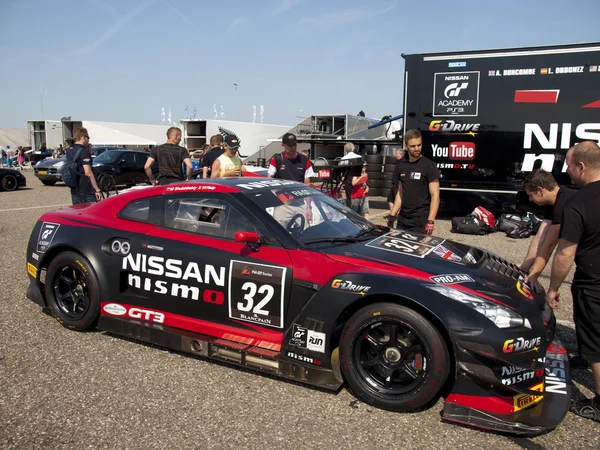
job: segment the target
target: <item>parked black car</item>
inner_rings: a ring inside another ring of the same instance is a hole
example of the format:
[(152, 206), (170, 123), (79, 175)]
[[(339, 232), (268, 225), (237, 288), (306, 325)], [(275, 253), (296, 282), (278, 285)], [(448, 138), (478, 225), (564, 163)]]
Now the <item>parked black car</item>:
[(16, 170), (10, 169), (0, 168), (0, 191), (13, 191), (20, 187), (26, 187), (26, 179), (24, 175), (20, 172)]
[[(99, 183), (103, 184), (109, 180), (108, 176), (112, 178), (114, 182), (110, 181), (110, 185), (121, 185), (132, 186), (139, 183), (149, 183), (148, 178), (144, 170), (144, 166), (149, 156), (149, 153), (138, 151), (122, 149), (123, 150), (108, 150), (93, 159), (93, 167), (94, 171), (97, 176)], [(153, 171), (157, 172), (156, 162), (153, 167)]]
[[(45, 185), (51, 186), (62, 180), (61, 174), (62, 168), (66, 161), (66, 157), (63, 157), (55, 159), (45, 159), (38, 162), (34, 167), (34, 175)], [(93, 147), (91, 155), (93, 159), (108, 150), (126, 150), (119, 147), (108, 147), (105, 146), (101, 147)]]

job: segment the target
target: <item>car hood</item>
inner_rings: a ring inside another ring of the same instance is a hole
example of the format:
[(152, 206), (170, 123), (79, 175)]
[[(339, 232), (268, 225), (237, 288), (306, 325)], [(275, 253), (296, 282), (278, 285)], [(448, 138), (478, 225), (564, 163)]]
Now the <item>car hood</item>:
[(36, 164), (37, 169), (38, 168), (47, 168), (51, 167), (60, 162), (66, 162), (66, 157), (61, 157), (63, 158), (52, 159), (48, 159), (42, 160)]
[(542, 310), (545, 304), (543, 293), (537, 294), (524, 283), (525, 274), (515, 265), (485, 250), (438, 237), (395, 230), (374, 238), (351, 244), (334, 246), (323, 249), (332, 259), (345, 262), (352, 262), (358, 265), (367, 260), (370, 264), (379, 264), (382, 270), (388, 271), (403, 277), (418, 277), (431, 284), (455, 285), (459, 284), (484, 294), (519, 309), (519, 305), (524, 302), (533, 302)]

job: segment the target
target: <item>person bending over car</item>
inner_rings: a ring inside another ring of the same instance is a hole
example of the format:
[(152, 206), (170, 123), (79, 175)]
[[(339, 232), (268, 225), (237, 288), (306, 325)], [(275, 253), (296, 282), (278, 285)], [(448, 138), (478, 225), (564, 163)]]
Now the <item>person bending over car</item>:
[(405, 145), (409, 157), (400, 161), (396, 174), (399, 187), (397, 191), (391, 214), (393, 218), (399, 213), (397, 221), (397, 229), (428, 234), (432, 234), (434, 230), (434, 223), (439, 207), (440, 199), (439, 172), (434, 162), (422, 155), (422, 138), (419, 130), (408, 130), (405, 136)]
[(520, 266), (521, 270), (529, 273), (525, 281), (533, 286), (538, 292), (542, 291), (537, 279), (544, 269), (557, 243), (562, 221), (562, 215), (565, 204), (576, 191), (565, 187), (560, 187), (551, 173), (538, 169), (530, 173), (526, 178), (524, 184), (524, 189), (530, 200), (539, 206), (544, 206), (544, 217), (541, 225), (530, 245), (526, 257)]
[[(176, 127), (170, 127), (167, 131), (167, 142), (152, 149), (144, 167), (146, 173), (152, 185), (166, 185), (184, 181), (183, 165), (184, 163), (187, 169), (186, 179), (190, 180), (192, 176), (193, 166), (188, 151), (179, 145), (182, 137), (182, 133), (180, 129)], [(156, 160), (158, 163), (158, 179), (154, 179), (151, 166)]]
[(76, 186), (71, 188), (72, 205), (78, 204), (91, 203), (101, 200), (102, 196), (92, 169), (92, 159), (90, 151), (91, 147), (89, 134), (86, 128), (74, 128), (73, 133), (74, 145), (67, 150), (66, 155), (67, 162), (75, 161), (77, 173), (77, 177)]

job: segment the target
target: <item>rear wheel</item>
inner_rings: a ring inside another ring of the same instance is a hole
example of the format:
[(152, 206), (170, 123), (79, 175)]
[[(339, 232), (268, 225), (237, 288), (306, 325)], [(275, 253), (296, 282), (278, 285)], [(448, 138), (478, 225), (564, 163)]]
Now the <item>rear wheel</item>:
[(42, 184), (47, 186), (51, 186), (55, 185), (57, 181), (55, 180), (40, 180)]
[(445, 343), (437, 329), (421, 315), (406, 307), (389, 303), (379, 303), (364, 308), (355, 313), (347, 323), (343, 330), (340, 342), (340, 360), (343, 375), (357, 398), (364, 402), (380, 408), (401, 412), (408, 412), (424, 407), (437, 398), (448, 377), (450, 366), (449, 354)]
[(17, 180), (15, 176), (10, 174), (7, 174), (0, 178), (0, 190), (7, 191), (13, 191), (17, 189), (18, 185), (18, 184)]
[(54, 316), (64, 327), (80, 331), (94, 328), (98, 320), (100, 311), (99, 290), (99, 284), (94, 270), (89, 261), (84, 257), (74, 252), (65, 252), (60, 254), (51, 261), (46, 276), (45, 293), (48, 304)]

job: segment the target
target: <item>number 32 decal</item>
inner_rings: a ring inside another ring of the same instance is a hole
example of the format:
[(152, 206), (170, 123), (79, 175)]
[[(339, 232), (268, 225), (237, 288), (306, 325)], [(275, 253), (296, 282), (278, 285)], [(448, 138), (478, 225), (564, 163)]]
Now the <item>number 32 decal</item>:
[(287, 268), (283, 267), (237, 261), (231, 261), (230, 265), (229, 288), (229, 317), (238, 320), (255, 323), (265, 326), (277, 328), (284, 328), (284, 310), (285, 277)]

